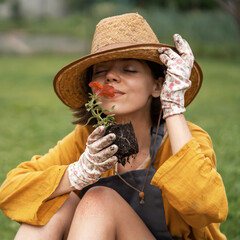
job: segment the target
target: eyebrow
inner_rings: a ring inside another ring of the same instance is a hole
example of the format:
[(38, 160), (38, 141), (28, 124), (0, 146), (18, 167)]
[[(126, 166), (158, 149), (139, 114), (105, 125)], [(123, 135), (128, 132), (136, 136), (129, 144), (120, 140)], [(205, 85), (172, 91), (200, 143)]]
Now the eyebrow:
[(141, 59), (129, 58), (121, 58), (123, 59), (119, 59), (113, 60), (105, 61), (98, 63), (97, 62), (94, 66), (102, 64), (107, 64), (109, 62), (118, 60), (123, 61), (137, 61), (141, 63), (142, 63), (145, 61)]

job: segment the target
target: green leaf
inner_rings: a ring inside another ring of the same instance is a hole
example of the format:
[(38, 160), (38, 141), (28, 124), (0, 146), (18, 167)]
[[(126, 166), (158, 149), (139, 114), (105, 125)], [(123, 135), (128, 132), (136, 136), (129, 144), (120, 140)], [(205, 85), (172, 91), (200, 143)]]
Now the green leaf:
[(94, 103), (94, 105), (99, 105), (103, 103), (101, 102), (98, 102)]
[(114, 117), (116, 115), (114, 114), (110, 114), (106, 116), (110, 117)]
[(109, 112), (114, 110), (115, 106), (114, 104), (109, 111)]

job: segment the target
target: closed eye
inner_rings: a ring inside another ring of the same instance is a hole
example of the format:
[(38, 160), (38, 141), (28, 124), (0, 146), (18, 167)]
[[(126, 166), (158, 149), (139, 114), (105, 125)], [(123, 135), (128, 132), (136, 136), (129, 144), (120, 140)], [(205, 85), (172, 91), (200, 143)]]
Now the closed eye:
[(100, 71), (96, 71), (95, 70), (94, 75), (96, 75), (107, 72), (107, 70), (98, 70)]
[(123, 70), (126, 72), (132, 73), (136, 73), (138, 71), (127, 69)]

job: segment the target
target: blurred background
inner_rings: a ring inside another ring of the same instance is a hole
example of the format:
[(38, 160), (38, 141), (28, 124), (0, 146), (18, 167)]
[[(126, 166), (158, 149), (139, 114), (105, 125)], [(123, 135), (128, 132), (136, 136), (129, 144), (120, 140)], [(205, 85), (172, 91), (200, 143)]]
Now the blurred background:
[[(188, 108), (186, 114), (187, 119), (197, 124), (208, 132), (212, 139), (217, 158), (217, 169), (224, 181), (229, 202), (229, 214), (226, 222), (221, 225), (221, 230), (231, 240), (237, 240), (240, 236), (240, 187), (239, 183), (240, 175), (240, 170), (237, 158), (240, 154), (240, 142), (239, 138), (240, 128), (240, 92), (240, 0), (186, 0), (182, 1), (174, 0), (81, 0), (0, 0), (0, 166), (0, 184), (4, 181), (7, 173), (21, 162), (30, 160), (33, 155), (45, 153), (73, 129), (71, 111), (57, 99), (52, 86), (52, 81), (58, 70), (68, 63), (90, 52), (91, 41), (95, 26), (102, 18), (114, 15), (131, 12), (137, 12), (145, 18), (151, 26), (162, 43), (173, 44), (172, 37), (174, 33), (179, 33), (190, 43), (196, 60), (202, 68), (204, 75), (202, 88), (196, 99)], [(0, 240), (12, 240), (20, 224), (10, 221), (0, 210)]]

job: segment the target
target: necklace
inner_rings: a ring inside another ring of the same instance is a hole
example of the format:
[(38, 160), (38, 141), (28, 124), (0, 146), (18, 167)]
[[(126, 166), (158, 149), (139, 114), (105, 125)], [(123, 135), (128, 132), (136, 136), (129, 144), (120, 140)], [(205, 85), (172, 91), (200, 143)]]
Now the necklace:
[(150, 164), (149, 165), (147, 169), (147, 171), (142, 188), (141, 190), (138, 189), (130, 184), (124, 179), (120, 176), (121, 175), (117, 172), (114, 173), (127, 185), (139, 193), (140, 203), (140, 204), (144, 204), (145, 203), (144, 201), (145, 193), (144, 195), (144, 190), (147, 180), (147, 179), (149, 172), (153, 156), (153, 155), (155, 148), (157, 137), (157, 135), (159, 128), (162, 112), (162, 110), (161, 109), (159, 116), (157, 125), (156, 134), (154, 140), (152, 151), (150, 156), (151, 158)]

